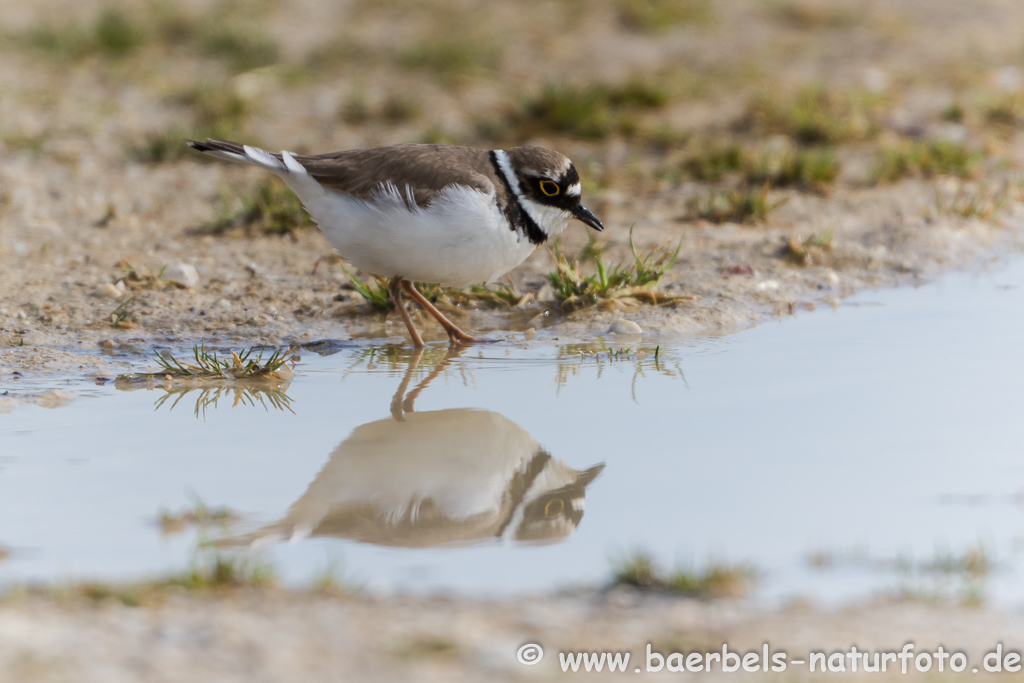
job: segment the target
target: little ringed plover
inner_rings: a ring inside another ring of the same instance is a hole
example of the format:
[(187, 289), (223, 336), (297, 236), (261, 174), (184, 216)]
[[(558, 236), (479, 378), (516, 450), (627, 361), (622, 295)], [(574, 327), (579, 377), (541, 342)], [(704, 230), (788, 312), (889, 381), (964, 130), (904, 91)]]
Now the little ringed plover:
[(581, 203), (580, 176), (570, 160), (558, 152), (538, 147), (517, 147), (500, 151), (449, 145), (400, 144), (307, 156), (287, 152), (273, 153), (254, 147), (210, 138), (205, 142), (187, 141), (191, 147), (212, 156), (263, 167), (279, 177), (293, 190), (332, 246), (355, 267), (389, 279), (389, 292), (416, 346), (425, 345), (401, 299), (403, 288), (443, 326), (452, 344), (482, 341), (461, 331), (412, 286), (412, 282), (427, 282), (459, 287), (493, 281), (523, 262), (537, 246), (562, 232), (573, 217), (598, 231), (603, 230), (602, 222)]

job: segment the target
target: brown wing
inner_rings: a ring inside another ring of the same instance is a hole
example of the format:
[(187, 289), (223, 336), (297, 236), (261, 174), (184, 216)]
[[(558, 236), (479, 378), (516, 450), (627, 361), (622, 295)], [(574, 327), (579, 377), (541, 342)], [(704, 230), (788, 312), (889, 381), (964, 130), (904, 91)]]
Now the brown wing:
[[(299, 155), (295, 157), (319, 183), (325, 186), (362, 199), (369, 199), (389, 180), (405, 195), (407, 186), (411, 188), (416, 202), (419, 206), (427, 206), (444, 187), (453, 184), (465, 185), (487, 194), (495, 192), (494, 173), (486, 150), (450, 145), (397, 144), (388, 146), (353, 150), (317, 155)], [(187, 141), (190, 147), (219, 156), (218, 152), (245, 157), (242, 145), (227, 141), (209, 139), (205, 142)], [(274, 158), (281, 160), (281, 154), (273, 153)], [(504, 195), (504, 187), (498, 190)]]
[(365, 200), (378, 192), (381, 185), (390, 181), (405, 195), (406, 187), (411, 188), (416, 202), (419, 206), (427, 206), (444, 187), (453, 184), (465, 185), (486, 194), (493, 193), (495, 188), (489, 176), (490, 164), (487, 150), (447, 145), (400, 144), (374, 148), (353, 150), (321, 155), (295, 157), (312, 176), (324, 186)]

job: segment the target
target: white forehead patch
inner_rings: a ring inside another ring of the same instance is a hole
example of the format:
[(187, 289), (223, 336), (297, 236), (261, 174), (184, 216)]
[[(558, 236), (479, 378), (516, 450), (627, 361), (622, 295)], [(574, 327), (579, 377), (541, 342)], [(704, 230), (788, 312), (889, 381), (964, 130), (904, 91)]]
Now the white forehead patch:
[(579, 183), (575, 183), (567, 188), (566, 194), (570, 196), (581, 196), (581, 186)]

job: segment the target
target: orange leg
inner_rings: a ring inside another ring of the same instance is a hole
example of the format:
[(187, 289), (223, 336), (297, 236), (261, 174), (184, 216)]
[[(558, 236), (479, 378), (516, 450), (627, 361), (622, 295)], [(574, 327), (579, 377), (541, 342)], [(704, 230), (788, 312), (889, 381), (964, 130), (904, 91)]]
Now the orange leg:
[(446, 317), (435, 307), (408, 281), (402, 280), (401, 286), (410, 295), (439, 322), (449, 336), (451, 344), (476, 343), (481, 343), (491, 341), (486, 339), (476, 338), (464, 332)]
[(393, 418), (398, 421), (405, 421), (404, 412), (412, 412), (411, 403), (409, 409), (405, 409), (403, 404), (408, 387), (418, 366), (424, 351), (424, 347), (417, 347), (410, 356), (405, 374), (399, 387), (392, 399), (390, 409)]
[(426, 378), (421, 381), (405, 398), (402, 403), (402, 407), (405, 413), (414, 412), (414, 402), (421, 392), (449, 366), (454, 359), (457, 359), (464, 350), (464, 347), (456, 346), (451, 346), (445, 356), (437, 365)]
[(404, 281), (401, 277), (395, 276), (390, 281), (388, 287), (389, 293), (392, 300), (400, 314), (408, 330), (415, 347), (424, 347), (425, 344), (420, 334), (416, 329), (403, 301), (401, 291), (403, 287), (409, 288), (410, 283)]

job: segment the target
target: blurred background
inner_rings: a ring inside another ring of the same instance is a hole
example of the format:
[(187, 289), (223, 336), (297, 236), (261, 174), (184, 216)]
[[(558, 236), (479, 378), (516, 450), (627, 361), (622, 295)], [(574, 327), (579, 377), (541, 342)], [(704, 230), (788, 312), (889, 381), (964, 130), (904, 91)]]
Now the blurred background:
[[(503, 4), (469, 0), (372, 1), (264, 0), (76, 2), (9, 0), (0, 19), (4, 59), (0, 71), (0, 145), (6, 155), (26, 153), (71, 163), (85, 155), (107, 164), (158, 164), (201, 161), (180, 143), (182, 136), (238, 138), (277, 149), (318, 152), (407, 141), (497, 146), (533, 142), (561, 148), (582, 166), (589, 191), (614, 187), (601, 201), (661, 190), (686, 180), (710, 183), (728, 180), (821, 192), (840, 184), (869, 184), (943, 172), (972, 173), (976, 153), (1016, 158), (1005, 146), (1020, 120), (1024, 82), (1024, 8), (1011, 0), (971, 2), (803, 0), (537, 0)], [(812, 152), (792, 159), (765, 159), (765, 147)], [(915, 151), (900, 148), (908, 140), (940, 140), (944, 145)]]

